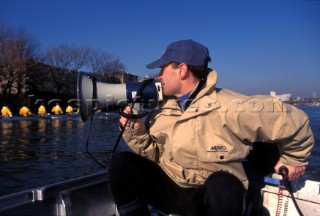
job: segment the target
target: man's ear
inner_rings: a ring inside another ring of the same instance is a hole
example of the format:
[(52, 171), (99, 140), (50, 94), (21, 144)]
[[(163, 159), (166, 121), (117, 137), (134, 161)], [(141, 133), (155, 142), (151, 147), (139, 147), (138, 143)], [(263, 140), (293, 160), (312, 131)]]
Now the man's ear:
[(180, 73), (180, 77), (182, 78), (186, 78), (186, 77), (188, 74), (188, 67), (185, 63), (181, 63), (179, 66)]

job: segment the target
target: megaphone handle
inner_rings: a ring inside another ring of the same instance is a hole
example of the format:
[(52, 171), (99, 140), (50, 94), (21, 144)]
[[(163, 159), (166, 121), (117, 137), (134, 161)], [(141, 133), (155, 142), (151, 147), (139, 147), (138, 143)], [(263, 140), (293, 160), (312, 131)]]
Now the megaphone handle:
[(131, 121), (128, 127), (128, 130), (132, 130), (134, 127), (134, 125), (137, 120), (138, 119), (131, 119)]
[(132, 119), (132, 118), (136, 119), (138, 118), (142, 118), (148, 114), (148, 112), (146, 111), (141, 112), (143, 113), (135, 114), (128, 114), (123, 112), (123, 109), (120, 109), (119, 114), (124, 117), (127, 118)]

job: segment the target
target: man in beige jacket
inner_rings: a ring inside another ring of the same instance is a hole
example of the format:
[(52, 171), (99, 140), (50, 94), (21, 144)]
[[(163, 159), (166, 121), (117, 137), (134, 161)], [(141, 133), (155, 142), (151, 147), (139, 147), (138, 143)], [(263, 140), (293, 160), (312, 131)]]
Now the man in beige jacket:
[[(123, 137), (129, 146), (136, 154), (127, 152), (115, 155), (110, 166), (110, 181), (112, 190), (120, 215), (149, 215), (147, 204), (152, 206), (166, 213), (176, 213), (182, 215), (241, 215), (244, 211), (244, 197), (249, 184), (242, 163), (255, 142), (276, 143), (281, 157), (275, 167), (277, 173), (280, 166), (286, 166), (289, 170), (289, 178), (294, 179), (303, 175), (307, 164), (307, 160), (314, 143), (313, 135), (309, 125), (309, 120), (305, 113), (291, 105), (285, 104), (270, 96), (248, 96), (228, 90), (216, 87), (217, 75), (215, 71), (208, 68), (210, 58), (208, 49), (203, 45), (192, 40), (182, 40), (171, 43), (167, 48), (161, 58), (146, 66), (150, 68), (162, 68), (157, 79), (162, 82), (163, 94), (167, 97), (159, 107), (151, 112), (144, 122), (140, 118), (133, 124), (133, 128), (129, 127), (131, 120), (124, 117), (120, 117), (120, 124), (124, 129)], [(131, 112), (129, 105), (125, 110), (126, 114)]]

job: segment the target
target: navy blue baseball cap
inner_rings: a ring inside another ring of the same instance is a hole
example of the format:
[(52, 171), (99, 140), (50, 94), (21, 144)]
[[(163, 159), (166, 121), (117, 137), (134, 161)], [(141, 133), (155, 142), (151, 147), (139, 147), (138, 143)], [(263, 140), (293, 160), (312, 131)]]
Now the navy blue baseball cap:
[(207, 67), (208, 62), (211, 60), (210, 57), (208, 48), (201, 44), (190, 39), (188, 40), (182, 40), (174, 42), (168, 45), (168, 46), (161, 57), (157, 60), (145, 66), (149, 69), (161, 68), (162, 67), (171, 62), (184, 63), (188, 65), (199, 67)]

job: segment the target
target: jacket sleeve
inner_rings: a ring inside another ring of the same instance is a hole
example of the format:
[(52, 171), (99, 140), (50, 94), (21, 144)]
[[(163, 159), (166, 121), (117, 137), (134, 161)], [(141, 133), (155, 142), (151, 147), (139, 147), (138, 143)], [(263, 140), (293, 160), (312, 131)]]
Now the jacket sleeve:
[(132, 150), (136, 153), (151, 160), (158, 162), (159, 158), (159, 150), (156, 142), (154, 142), (146, 129), (145, 124), (141, 124), (140, 128), (129, 130), (125, 130), (123, 134), (123, 137), (125, 141)]
[(314, 137), (311, 129), (309, 123), (309, 118), (302, 110), (298, 109), (293, 106), (286, 104), (282, 104), (285, 108), (285, 112), (283, 113), (281, 118), (282, 120), (280, 129), (278, 135), (278, 146), (279, 152), (281, 156), (280, 160), (285, 164), (288, 164), (294, 166), (308, 165), (307, 159), (311, 153), (311, 149), (313, 148), (314, 144)]
[(276, 99), (267, 96), (256, 99), (251, 99), (247, 100), (241, 104), (241, 109), (232, 110), (227, 115), (227, 121), (231, 121), (228, 124), (237, 137), (244, 141), (251, 142), (276, 142), (279, 150), (281, 162), (293, 166), (308, 165), (307, 158), (311, 153), (311, 150), (314, 144), (314, 139), (313, 134), (309, 125), (309, 118), (303, 111), (289, 104), (283, 103)]

